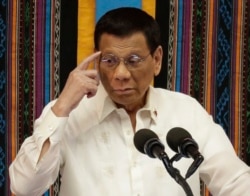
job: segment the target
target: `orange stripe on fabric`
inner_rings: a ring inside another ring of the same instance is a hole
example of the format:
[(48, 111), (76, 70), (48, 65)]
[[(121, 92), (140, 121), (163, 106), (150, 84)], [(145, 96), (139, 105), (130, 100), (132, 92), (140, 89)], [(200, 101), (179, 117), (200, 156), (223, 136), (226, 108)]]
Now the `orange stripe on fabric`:
[(214, 3), (213, 1), (209, 1), (208, 8), (208, 21), (209, 19), (208, 26), (207, 44), (207, 67), (206, 65), (207, 71), (207, 76), (206, 74), (207, 79), (206, 84), (207, 82), (206, 89), (206, 109), (211, 115), (211, 90), (212, 86), (211, 82), (212, 82), (211, 78), (212, 74), (212, 58), (213, 52), (212, 54), (213, 44), (213, 24), (214, 16), (213, 12), (214, 8)]
[(16, 71), (17, 65), (17, 61), (16, 56), (17, 58), (17, 52), (16, 48), (17, 44), (17, 29), (18, 27), (17, 22), (18, 18), (17, 13), (18, 1), (16, 0), (17, 1), (12, 1), (12, 6), (13, 4), (12, 11), (12, 15), (11, 20), (12, 18), (11, 24), (12, 28), (11, 43), (11, 81), (11, 106), (10, 112), (11, 118), (11, 122), (9, 125), (11, 132), (11, 156), (12, 162), (16, 156), (17, 150), (17, 135), (16, 131), (17, 131), (16, 127), (17, 113), (17, 97), (16, 92), (18, 91), (16, 83), (17, 74)]
[(238, 13), (237, 17), (236, 40), (236, 47), (235, 66), (235, 76), (235, 81), (234, 86), (235, 84), (234, 98), (235, 102), (234, 103), (234, 127), (233, 131), (235, 135), (234, 146), (237, 153), (239, 153), (239, 141), (240, 125), (239, 127), (240, 113), (239, 109), (240, 107), (240, 80), (241, 76), (240, 78), (241, 56), (241, 44), (242, 26), (243, 17), (242, 19), (243, 10), (242, 1), (237, 1), (238, 5), (238, 9), (237, 13)]
[(82, 60), (94, 52), (93, 36), (95, 23), (95, 1), (89, 0), (79, 0), (78, 3), (78, 32), (77, 51), (77, 63), (79, 64)]

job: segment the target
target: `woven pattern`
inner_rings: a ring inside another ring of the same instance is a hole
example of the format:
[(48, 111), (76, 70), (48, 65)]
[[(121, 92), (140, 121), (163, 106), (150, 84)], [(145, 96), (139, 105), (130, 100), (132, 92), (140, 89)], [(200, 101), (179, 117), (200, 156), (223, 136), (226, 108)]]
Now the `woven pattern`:
[[(165, 7), (169, 7), (169, 35), (168, 44), (165, 50), (168, 51), (167, 62), (164, 66), (168, 68), (166, 72), (162, 72), (160, 77), (155, 79), (155, 85), (186, 93), (196, 98), (214, 117), (215, 121), (221, 125), (225, 130), (232, 142), (238, 155), (250, 165), (249, 152), (249, 111), (249, 31), (249, 1), (187, 1), (181, 1), (171, 0), (167, 6), (158, 6), (158, 12), (166, 12)], [(167, 84), (163, 83), (162, 77), (167, 77)]]
[(61, 1), (57, 0), (53, 1), (49, 1), (39, 0), (35, 1), (25, 0), (14, 0), (10, 1), (2, 1), (0, 5), (1, 8), (0, 23), (1, 40), (0, 45), (1, 72), (2, 77), (1, 82), (2, 97), (1, 102), (2, 109), (1, 114), (1, 123), (5, 125), (0, 127), (3, 134), (0, 150), (1, 150), (0, 163), (2, 166), (0, 182), (0, 195), (11, 195), (9, 188), (8, 175), (8, 167), (14, 158), (25, 138), (32, 134), (34, 119), (39, 116), (45, 104), (50, 100), (58, 96), (60, 84), (59, 66), (60, 58), (60, 7)]
[[(156, 18), (162, 28), (164, 54), (162, 70), (159, 77), (155, 78), (154, 85), (188, 94), (196, 98), (225, 130), (237, 153), (250, 166), (250, 0), (220, 0), (216, 1), (202, 0), (171, 0), (167, 1), (155, 0), (119, 1), (112, 3), (107, 0), (94, 1), (90, 0), (69, 1), (65, 0), (12, 0), (0, 2), (0, 195), (11, 195), (9, 188), (8, 167), (14, 158), (24, 139), (32, 134), (34, 119), (39, 116), (45, 104), (58, 96), (66, 80), (69, 71), (75, 67), (83, 58), (91, 53), (93, 29), (95, 21), (105, 10), (110, 9), (114, 6), (134, 6), (139, 7), (147, 11)], [(58, 180), (45, 195), (58, 195), (60, 185)], [(210, 195), (202, 185), (202, 195)]]
[(7, 127), (7, 121), (6, 123), (7, 115), (7, 106), (6, 108), (7, 100), (6, 98), (7, 94), (6, 90), (7, 80), (7, 68), (6, 64), (7, 60), (5, 56), (7, 52), (7, 46), (6, 48), (7, 40), (7, 25), (6, 21), (7, 19), (7, 15), (6, 4), (0, 4), (0, 191), (4, 191), (5, 189), (6, 175), (6, 162), (7, 158), (6, 151), (5, 143), (6, 145), (7, 131), (6, 133)]

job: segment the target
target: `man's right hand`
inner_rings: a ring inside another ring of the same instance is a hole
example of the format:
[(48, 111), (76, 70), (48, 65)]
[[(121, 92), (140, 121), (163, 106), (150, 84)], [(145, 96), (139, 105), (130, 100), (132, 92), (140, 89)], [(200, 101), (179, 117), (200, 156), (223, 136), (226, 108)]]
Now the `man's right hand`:
[(88, 57), (84, 60), (70, 73), (65, 85), (57, 101), (53, 107), (52, 106), (52, 110), (56, 116), (61, 117), (65, 117), (69, 116), (69, 113), (78, 105), (81, 100), (86, 94), (88, 98), (89, 98), (95, 95), (96, 94), (99, 83), (99, 79), (97, 70), (94, 69), (90, 70), (87, 69), (90, 63), (91, 62), (95, 60), (100, 54), (102, 52), (96, 52)]

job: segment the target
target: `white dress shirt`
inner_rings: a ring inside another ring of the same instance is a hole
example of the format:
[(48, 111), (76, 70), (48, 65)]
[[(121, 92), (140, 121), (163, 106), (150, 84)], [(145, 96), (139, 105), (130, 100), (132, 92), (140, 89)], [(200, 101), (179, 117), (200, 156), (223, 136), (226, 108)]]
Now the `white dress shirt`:
[[(167, 172), (161, 160), (152, 158), (139, 152), (135, 147), (133, 142), (134, 132), (128, 115), (124, 109), (117, 109), (100, 84), (97, 94), (92, 98), (83, 98), (77, 108), (72, 111), (69, 117), (56, 117), (50, 109), (56, 100), (48, 104), (41, 115), (35, 122), (33, 135), (25, 140), (16, 158), (9, 168), (11, 183), (11, 190), (18, 196), (31, 196), (42, 195), (56, 179), (60, 170), (61, 176), (61, 183), (60, 196), (177, 196), (186, 195), (182, 188)], [(182, 127), (188, 131), (199, 145), (199, 150), (205, 159), (197, 170), (187, 181), (195, 196), (200, 195), (200, 177), (207, 185), (213, 195), (236, 196), (242, 196), (249, 195), (250, 187), (250, 168), (237, 157), (231, 144), (223, 130), (220, 126), (214, 123), (212, 118), (195, 99), (183, 94), (166, 90), (150, 87), (146, 105), (136, 113), (136, 130), (147, 128), (154, 131), (159, 137), (165, 146), (165, 150), (170, 158), (176, 154), (166, 144), (166, 134), (172, 127)], [(193, 161), (192, 158), (183, 158), (173, 164), (184, 177), (187, 170)], [(39, 157), (43, 143), (49, 137), (51, 146), (42, 159), (38, 162)]]

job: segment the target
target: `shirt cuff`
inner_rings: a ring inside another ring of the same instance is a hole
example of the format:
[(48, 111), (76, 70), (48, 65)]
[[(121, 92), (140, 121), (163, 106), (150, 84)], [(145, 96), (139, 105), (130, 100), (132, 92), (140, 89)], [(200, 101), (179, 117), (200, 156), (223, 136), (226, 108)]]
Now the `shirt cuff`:
[(41, 150), (44, 142), (49, 138), (50, 140), (50, 144), (53, 145), (57, 144), (61, 140), (64, 129), (67, 122), (68, 117), (58, 117), (54, 114), (52, 110), (50, 109), (44, 117), (43, 119), (39, 119), (40, 123), (37, 125), (36, 126), (34, 130), (34, 134), (33, 134), (37, 145), (38, 145), (39, 150)]

